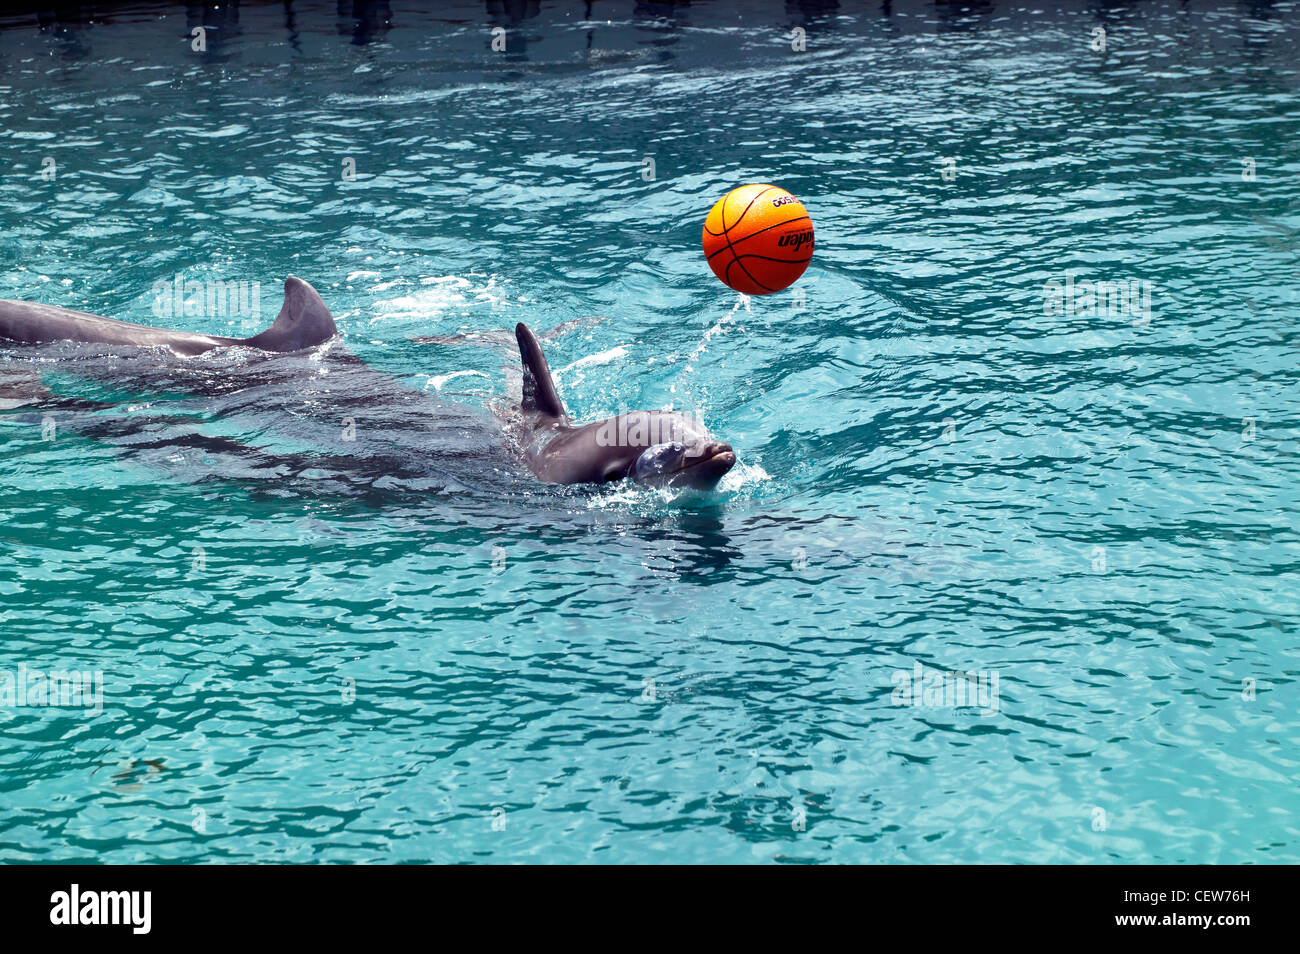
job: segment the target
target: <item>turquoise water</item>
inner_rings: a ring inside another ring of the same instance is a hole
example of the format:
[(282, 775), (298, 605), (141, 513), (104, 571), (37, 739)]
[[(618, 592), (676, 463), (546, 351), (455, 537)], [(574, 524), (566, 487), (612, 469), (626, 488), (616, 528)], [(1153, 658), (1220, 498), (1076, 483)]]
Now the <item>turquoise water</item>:
[[(206, 52), (189, 49), (194, 18), (143, 5), (91, 24), (11, 17), (0, 31), (0, 293), (149, 323), (158, 280), (259, 282), (260, 316), (178, 316), (174, 326), (242, 337), (270, 324), (286, 273), (312, 281), (333, 311), (344, 340), (320, 356), (215, 355), (189, 362), (63, 345), (0, 349), (0, 386), (44, 396), (0, 414), (0, 671), (82, 669), (103, 673), (103, 709), (0, 706), (0, 860), (118, 862), (1293, 862), (1300, 860), (1297, 668), (1297, 260), (1300, 250), (1298, 4), (1075, 8), (824, 5), (598, 5), (555, 2), (515, 19), (472, 4), (353, 17), (328, 4), (210, 10)], [(541, 331), (571, 413), (584, 420), (642, 407), (697, 411), (742, 461), (714, 495), (538, 487), (500, 441), (493, 413), (512, 393), (510, 328), (521, 319)], [(711, 277), (699, 247), (703, 215), (732, 186), (775, 181), (803, 199), (817, 227), (817, 257), (794, 291), (744, 302)], [(902, 692), (920, 674), (973, 673), (974, 700)], [(1126, 305), (1091, 314), (1074, 295), (1085, 281), (1136, 283)]]

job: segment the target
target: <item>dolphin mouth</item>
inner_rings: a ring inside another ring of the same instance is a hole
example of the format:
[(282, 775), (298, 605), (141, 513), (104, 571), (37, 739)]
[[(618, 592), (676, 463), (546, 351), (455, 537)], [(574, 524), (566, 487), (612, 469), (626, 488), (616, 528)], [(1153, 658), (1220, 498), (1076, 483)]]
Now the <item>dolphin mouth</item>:
[(732, 446), (724, 442), (709, 442), (691, 461), (669, 475), (672, 482), (707, 488), (716, 484), (738, 461)]

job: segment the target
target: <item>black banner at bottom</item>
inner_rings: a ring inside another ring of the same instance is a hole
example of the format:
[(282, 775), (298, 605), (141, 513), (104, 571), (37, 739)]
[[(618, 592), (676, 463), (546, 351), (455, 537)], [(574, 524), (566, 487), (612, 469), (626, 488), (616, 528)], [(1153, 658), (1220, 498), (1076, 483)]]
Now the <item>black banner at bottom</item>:
[(588, 926), (596, 918), (623, 920), (634, 935), (666, 920), (767, 937), (774, 924), (805, 932), (818, 924), (850, 920), (869, 937), (879, 931), (920, 931), (927, 945), (948, 939), (968, 942), (988, 932), (1032, 930), (1071, 940), (1104, 936), (1185, 941), (1193, 934), (1228, 945), (1287, 930), (1283, 907), (1292, 873), (1288, 868), (1160, 867), (1078, 868), (1044, 867), (838, 868), (831, 872), (698, 871), (705, 883), (692, 885), (694, 871), (677, 868), (666, 882), (662, 870), (624, 874), (605, 870), (596, 885), (588, 872), (495, 870), (467, 866), (437, 872), (414, 867), (99, 867), (13, 866), (0, 868), (0, 910), (10, 939), (33, 934), (52, 940), (147, 942), (153, 939), (217, 942), (246, 939), (337, 942), (394, 930), (427, 931), (432, 921), (460, 920), (469, 931), (485, 928), (493, 938), (503, 926), (531, 934)]

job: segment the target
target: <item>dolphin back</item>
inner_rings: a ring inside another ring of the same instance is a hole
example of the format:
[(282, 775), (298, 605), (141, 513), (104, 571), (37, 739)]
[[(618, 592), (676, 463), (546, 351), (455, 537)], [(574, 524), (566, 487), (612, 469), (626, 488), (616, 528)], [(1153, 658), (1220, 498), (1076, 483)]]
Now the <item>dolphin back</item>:
[(316, 346), (336, 336), (337, 329), (327, 307), (311, 284), (290, 275), (286, 280), (284, 303), (274, 323), (265, 331), (251, 338), (243, 339), (197, 334), (130, 323), (88, 313), (40, 303), (0, 300), (0, 338), (23, 343), (41, 343), (65, 340), (103, 344), (167, 347), (181, 355), (194, 355), (225, 345), (245, 345), (269, 351), (288, 352)]

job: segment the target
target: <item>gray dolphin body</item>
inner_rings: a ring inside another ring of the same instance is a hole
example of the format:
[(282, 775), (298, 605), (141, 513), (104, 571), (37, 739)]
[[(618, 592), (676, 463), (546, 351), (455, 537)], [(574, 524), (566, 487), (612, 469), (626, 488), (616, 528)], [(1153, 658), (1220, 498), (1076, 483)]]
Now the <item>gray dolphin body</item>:
[[(536, 478), (556, 484), (603, 483), (627, 478), (646, 485), (711, 489), (737, 462), (730, 444), (711, 439), (698, 421), (684, 415), (657, 411), (633, 412), (583, 426), (571, 425), (536, 336), (521, 322), (515, 329), (523, 366), (523, 397), (521, 405), (526, 461)], [(228, 345), (286, 353), (317, 347), (338, 334), (326, 304), (310, 284), (291, 275), (286, 279), (284, 303), (274, 323), (263, 333), (244, 339), (188, 333), (135, 324), (49, 305), (0, 299), (0, 339), (32, 344), (61, 341), (166, 348), (187, 358)], [(397, 407), (403, 402), (369, 379), (355, 382), (368, 395), (382, 393)], [(365, 366), (354, 358), (342, 365), (355, 377)], [(344, 396), (338, 395), (333, 406), (349, 407)]]
[(652, 486), (712, 489), (737, 462), (731, 445), (711, 439), (697, 420), (677, 413), (654, 411), (632, 412), (583, 426), (571, 425), (536, 335), (521, 322), (515, 329), (523, 367), (523, 392), (521, 404), (526, 430), (526, 460), (536, 476), (549, 483), (601, 483), (625, 479)]
[(129, 323), (92, 314), (43, 304), (0, 299), (0, 338), (23, 343), (39, 343), (66, 340), (80, 342), (165, 347), (180, 355), (192, 356), (223, 346), (240, 345), (273, 352), (289, 352), (317, 346), (335, 336), (337, 331), (329, 310), (313, 287), (299, 278), (290, 275), (285, 281), (284, 303), (273, 325), (259, 335), (243, 339), (188, 333)]

